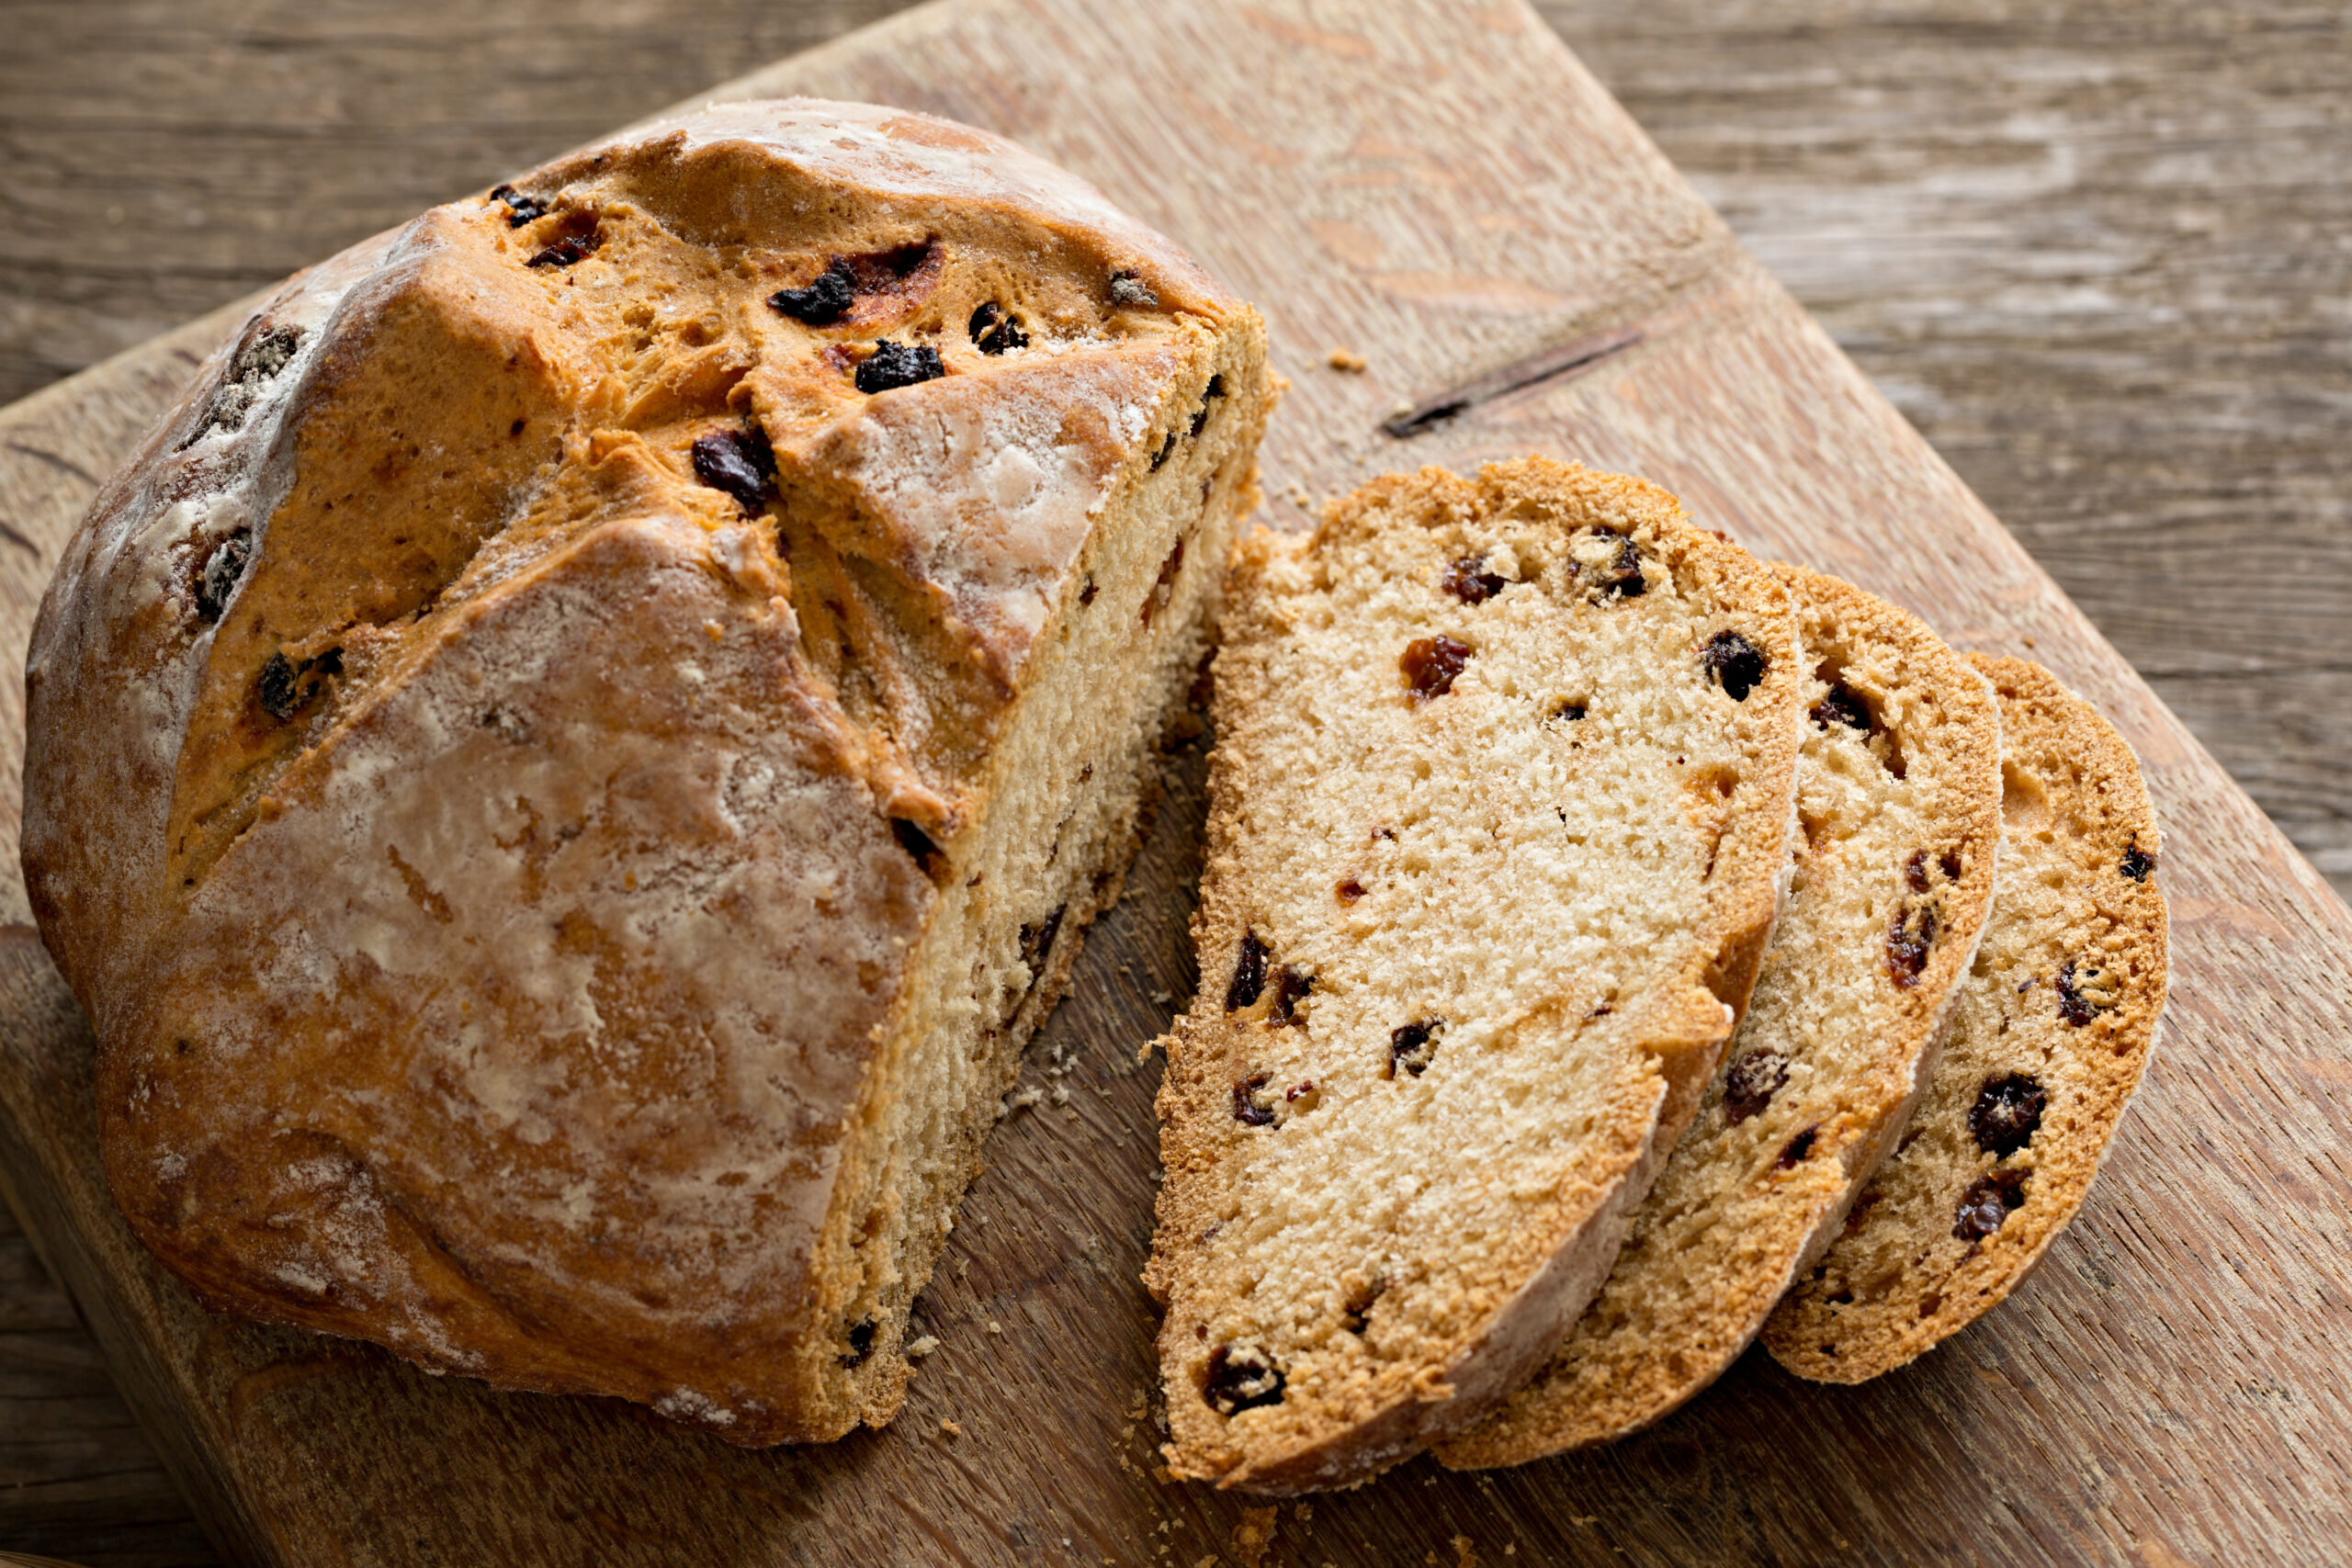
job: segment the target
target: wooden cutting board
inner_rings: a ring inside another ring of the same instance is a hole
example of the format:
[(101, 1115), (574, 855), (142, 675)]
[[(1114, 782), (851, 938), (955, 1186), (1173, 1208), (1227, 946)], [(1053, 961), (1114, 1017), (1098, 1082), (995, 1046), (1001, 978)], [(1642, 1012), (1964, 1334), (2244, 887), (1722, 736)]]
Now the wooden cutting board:
[[(74, 1294), (141, 1418), (230, 1558), (264, 1564), (1321, 1564), (1910, 1562), (2210, 1563), (2310, 1561), (2352, 1531), (2352, 1412), (2330, 1343), (2351, 1338), (2352, 916), (1911, 429), (1768, 276), (1531, 11), (1419, 0), (1093, 6), (1083, 0), (947, 0), (746, 78), (712, 96), (797, 91), (896, 103), (998, 129), (1088, 175), (1261, 304), (1291, 388), (1264, 456), (1271, 523), (1300, 528), (1322, 501), (1384, 469), (1544, 451), (1650, 476), (1758, 552), (1822, 566), (1915, 607), (1959, 646), (2038, 657), (2103, 707), (2141, 752), (2167, 835), (2161, 876), (2174, 908), (2174, 997), (2154, 1068), (2084, 1214), (2010, 1304), (1916, 1365), (1858, 1390), (1804, 1386), (1754, 1353), (1684, 1413), (1612, 1450), (1484, 1476), (1452, 1476), (1423, 1460), (1359, 1492), (1250, 1515), (1251, 1500), (1155, 1479), (1150, 1305), (1136, 1281), (1150, 1228), (1157, 1062), (1136, 1060), (1193, 984), (1185, 931), (1202, 818), (1198, 746), (1168, 756), (1170, 793), (1124, 904), (1091, 935), (1075, 988), (1032, 1051), (1032, 1078), (1069, 1092), (1002, 1125), (918, 1320), (941, 1340), (895, 1426), (823, 1448), (745, 1453), (617, 1404), (494, 1393), (359, 1346), (208, 1314), (136, 1247), (107, 1201), (95, 1148), (88, 1031), (38, 942), (13, 869), (0, 878), (0, 1184), (49, 1264)], [(96, 486), (238, 318), (223, 311), (0, 412), (0, 657), (17, 665), (48, 570)], [(13, 868), (22, 747), (21, 687), (0, 684), (0, 864)]]

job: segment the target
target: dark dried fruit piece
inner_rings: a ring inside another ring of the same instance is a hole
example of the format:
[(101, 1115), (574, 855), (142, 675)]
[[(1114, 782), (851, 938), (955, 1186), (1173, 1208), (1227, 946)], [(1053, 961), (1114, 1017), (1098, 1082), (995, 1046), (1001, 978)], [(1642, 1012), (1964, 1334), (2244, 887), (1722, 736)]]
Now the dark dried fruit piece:
[(868, 396), (943, 377), (947, 371), (937, 349), (930, 345), (908, 345), (886, 339), (877, 341), (871, 355), (857, 367), (854, 379), (859, 390)]
[(300, 663), (289, 660), (282, 650), (274, 653), (263, 666), (256, 682), (256, 696), (266, 712), (280, 722), (290, 721), (320, 694), (324, 684), (324, 677), (339, 674), (342, 670), (341, 648), (336, 648)]
[(537, 198), (516, 191), (512, 185), (501, 184), (489, 193), (490, 199), (501, 202), (509, 209), (506, 216), (511, 229), (522, 227), (546, 214), (548, 209), (545, 204)]
[(1468, 645), (1442, 634), (1434, 637), (1416, 639), (1407, 645), (1398, 663), (1410, 687), (1415, 702), (1426, 702), (1447, 694), (1475, 652)]
[(826, 325), (837, 321), (854, 306), (856, 276), (849, 263), (838, 256), (831, 258), (826, 270), (803, 288), (781, 289), (768, 298), (767, 303), (782, 314), (810, 325)]
[(1262, 1350), (1221, 1345), (1213, 1349), (1208, 1360), (1204, 1389), (1204, 1400), (1220, 1415), (1228, 1417), (1247, 1410), (1274, 1404), (1283, 1400), (1285, 1379), (1282, 1371)]
[(748, 514), (756, 515), (763, 510), (766, 488), (775, 474), (775, 461), (765, 431), (755, 424), (707, 433), (695, 440), (691, 449), (692, 466), (701, 483), (731, 495)]
[(281, 651), (273, 654), (261, 669), (256, 686), (257, 698), (266, 711), (281, 722), (289, 720), (300, 708), (300, 701), (295, 667)]
[(1788, 1078), (1789, 1058), (1776, 1051), (1755, 1051), (1745, 1054), (1732, 1064), (1725, 1075), (1723, 1106), (1727, 1123), (1735, 1126), (1765, 1110), (1779, 1089), (1784, 1086)]
[(1017, 319), (992, 300), (977, 307), (969, 321), (967, 330), (974, 344), (984, 355), (1000, 355), (1010, 350), (1027, 347), (1030, 340)]
[(1350, 877), (1340, 882), (1335, 888), (1336, 896), (1344, 903), (1351, 904), (1365, 897), (1366, 889), (1357, 878)]
[(1575, 575), (1588, 600), (1598, 604), (1610, 599), (1638, 597), (1646, 591), (1641, 567), (1642, 557), (1631, 538), (1606, 528), (1591, 527), (1579, 531), (1568, 547)]
[(1872, 715), (1866, 700), (1859, 694), (1842, 682), (1836, 682), (1825, 698), (1810, 710), (1810, 717), (1815, 726), (1826, 730), (1838, 724), (1867, 734), (1872, 728)]
[(1996, 1170), (1976, 1180), (1962, 1194), (1957, 1206), (1953, 1236), (1972, 1243), (1992, 1235), (1999, 1229), (2009, 1213), (2023, 1206), (2026, 1170)]
[(592, 232), (585, 235), (565, 235), (535, 254), (526, 264), (527, 267), (536, 269), (549, 267), (568, 268), (585, 259), (597, 249), (601, 237)]
[(1155, 472), (1164, 466), (1172, 452), (1179, 438), (1177, 433), (1171, 429), (1167, 434), (1161, 446), (1155, 453), (1150, 462), (1150, 469)]
[(1998, 1157), (2006, 1157), (2027, 1145), (2038, 1129), (2047, 1104), (2047, 1093), (2030, 1075), (2014, 1073), (1986, 1080), (1968, 1115), (1968, 1127), (1979, 1148)]
[(1704, 671), (1734, 701), (1743, 701), (1764, 680), (1769, 662), (1764, 651), (1739, 632), (1727, 630), (1715, 633), (1701, 649), (1700, 659)]
[(1210, 400), (1227, 396), (1221, 374), (1214, 374), (1204, 391), (1202, 403), (1191, 420), (1188, 434), (1196, 438), (1202, 432), (1210, 415)]
[(1272, 1021), (1279, 1026), (1305, 1027), (1305, 1021), (1297, 1017), (1295, 1010), (1297, 1003), (1312, 992), (1313, 978), (1286, 964), (1281, 967), (1275, 977), (1275, 994), (1272, 1012)]
[(1809, 1156), (1816, 1138), (1819, 1129), (1817, 1124), (1804, 1129), (1795, 1135), (1783, 1149), (1776, 1160), (1776, 1168), (1782, 1169), (1793, 1168)]
[(853, 1369), (863, 1364), (870, 1355), (877, 1325), (874, 1319), (869, 1318), (849, 1328), (846, 1337), (850, 1347), (849, 1352), (837, 1358), (838, 1364), (844, 1369)]
[(225, 610), (228, 602), (245, 571), (249, 557), (251, 538), (250, 530), (241, 527), (231, 532), (215, 546), (199, 577), (196, 597), (198, 618), (207, 625), (217, 622)]
[(2086, 971), (2078, 971), (2076, 961), (2069, 960), (2062, 965), (2055, 981), (2060, 1015), (2071, 1027), (2084, 1027), (2114, 1003), (2116, 987), (2105, 972), (2095, 967)]
[(1929, 888), (1930, 883), (1927, 869), (1927, 851), (1921, 850), (1914, 852), (1906, 863), (1905, 870), (1905, 882), (1911, 890), (1917, 893), (1926, 893)]
[(1569, 700), (1562, 700), (1554, 706), (1549, 716), (1569, 722), (1580, 721), (1586, 716), (1587, 707), (1584, 703)]
[(263, 387), (285, 369), (302, 339), (303, 328), (282, 324), (259, 332), (239, 348), (220, 386), (194, 431), (180, 444), (182, 451), (214, 429), (238, 430)]
[(1938, 919), (1934, 905), (1907, 900), (1897, 906), (1891, 919), (1886, 942), (1886, 961), (1890, 976), (1898, 987), (1906, 989), (1915, 987), (1923, 972), (1937, 932)]
[(1113, 300), (1119, 305), (1142, 308), (1156, 308), (1159, 302), (1156, 292), (1132, 270), (1122, 269), (1112, 273), (1108, 280), (1108, 291)]
[(1019, 932), (1021, 957), (1034, 977), (1041, 975), (1045, 960), (1050, 953), (1066, 912), (1065, 905), (1055, 908), (1041, 921), (1035, 925), (1023, 924)]
[(1233, 1113), (1236, 1121), (1245, 1125), (1257, 1126), (1272, 1125), (1276, 1118), (1271, 1105), (1261, 1102), (1260, 1093), (1271, 1080), (1271, 1073), (1259, 1071), (1235, 1082), (1233, 1092)]
[(1239, 1010), (1254, 1005), (1263, 991), (1267, 972), (1267, 950), (1253, 931), (1246, 931), (1240, 943), (1235, 968), (1226, 999), (1227, 1011)]
[(2121, 874), (2134, 882), (2144, 883), (2155, 868), (2156, 863), (2155, 857), (2141, 849), (2134, 840), (2130, 845), (2120, 863)]
[(1385, 1289), (1385, 1280), (1377, 1279), (1371, 1282), (1351, 1290), (1343, 1302), (1340, 1325), (1346, 1332), (1361, 1336), (1368, 1325), (1370, 1313)]
[(1447, 568), (1441, 581), (1442, 589), (1467, 604), (1476, 605), (1500, 593), (1510, 581), (1498, 574), (1485, 571), (1486, 558), (1482, 555), (1457, 559)]
[(1399, 1066), (1414, 1077), (1420, 1076), (1433, 1059), (1438, 1044), (1437, 1033), (1443, 1026), (1445, 1020), (1440, 1018), (1415, 1021), (1392, 1030), (1388, 1077), (1393, 1077)]

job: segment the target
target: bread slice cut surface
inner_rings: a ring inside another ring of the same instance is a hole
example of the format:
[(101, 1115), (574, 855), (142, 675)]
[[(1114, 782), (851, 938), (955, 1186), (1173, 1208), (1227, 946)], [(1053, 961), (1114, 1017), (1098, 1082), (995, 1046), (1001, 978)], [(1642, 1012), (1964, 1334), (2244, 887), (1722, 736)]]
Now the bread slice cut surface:
[(1669, 496), (1639, 481), (1534, 458), (1459, 478), (1437, 468), (1376, 481), (1331, 509), (1311, 540), (1257, 536), (1239, 553), (1218, 666), (1209, 854), (1196, 928), (1199, 998), (1169, 1037), (1160, 1106), (1165, 1178), (1149, 1280), (1168, 1305), (1160, 1346), (1175, 1472), (1274, 1493), (1344, 1484), (1366, 1478), (1482, 1412), (1534, 1368), (1600, 1280), (1660, 1150), (1689, 1116), (1749, 987), (1770, 925), (1790, 819), (1803, 671), (1785, 591), (1744, 551), (1690, 525)]
[(2079, 1209), (2147, 1060), (2165, 997), (2168, 916), (2156, 881), (2159, 833), (2134, 758), (2114, 728), (2037, 664), (1970, 656), (1996, 691), (2004, 729), (2002, 858), (1996, 902), (1977, 959), (1962, 987), (1934, 1077), (1893, 1153), (1856, 1201), (1837, 1240), (1769, 1319), (1763, 1340), (1784, 1367), (1815, 1381), (1857, 1382), (1903, 1365), (1996, 1305), (2021, 1281)]
[(1826, 1241), (1925, 1084), (1948, 1006), (1974, 953), (1993, 897), (2000, 818), (1999, 725), (1990, 690), (1973, 670), (1909, 614), (1828, 576), (1781, 566), (1803, 636), (1808, 722), (1799, 762), (1793, 882), (1746, 1013), (1703, 1100), (1635, 1217), (1608, 1280), (1543, 1371), (1486, 1420), (1440, 1447), (1440, 1458), (1457, 1468), (1511, 1463), (1606, 1441), (1657, 1420), (1713, 1381), (1750, 1342), (1799, 1270)]

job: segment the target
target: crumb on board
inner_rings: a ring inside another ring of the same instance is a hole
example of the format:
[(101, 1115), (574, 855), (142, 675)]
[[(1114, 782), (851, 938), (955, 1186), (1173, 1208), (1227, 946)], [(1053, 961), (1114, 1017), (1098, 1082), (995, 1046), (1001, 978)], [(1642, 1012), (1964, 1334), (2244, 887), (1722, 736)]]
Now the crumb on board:
[(904, 1352), (909, 1358), (918, 1359), (927, 1357), (939, 1348), (940, 1342), (935, 1336), (925, 1334), (907, 1345)]
[(997, 1320), (990, 1319), (986, 1325), (986, 1332), (991, 1336), (1001, 1336), (1003, 1332), (1001, 1325)]
[(1367, 367), (1367, 361), (1363, 355), (1342, 347), (1335, 347), (1329, 351), (1327, 363), (1335, 370), (1351, 374), (1362, 373)]
[(1044, 1090), (1033, 1086), (1021, 1089), (1008, 1097), (1003, 1103), (1002, 1114), (1009, 1115), (1015, 1111), (1035, 1106), (1044, 1097)]
[(1244, 1508), (1233, 1530), (1234, 1552), (1242, 1568), (1262, 1568), (1265, 1556), (1276, 1531), (1277, 1506), (1267, 1506)]
[(942, 1417), (939, 1429), (942, 1435), (948, 1438), (960, 1438), (963, 1434), (963, 1429), (956, 1422), (945, 1417)]

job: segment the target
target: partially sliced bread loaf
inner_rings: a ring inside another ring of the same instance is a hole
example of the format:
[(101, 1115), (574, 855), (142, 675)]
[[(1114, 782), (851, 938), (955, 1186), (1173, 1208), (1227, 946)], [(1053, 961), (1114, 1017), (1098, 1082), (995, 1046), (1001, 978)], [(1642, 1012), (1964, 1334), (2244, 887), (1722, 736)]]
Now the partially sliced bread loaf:
[(1631, 1211), (1708, 1080), (1766, 946), (1790, 827), (1804, 671), (1785, 590), (1745, 552), (1690, 525), (1672, 498), (1643, 482), (1533, 458), (1461, 479), (1439, 469), (1380, 479), (1333, 507), (1307, 543), (1260, 534), (1238, 551), (1217, 685), (1209, 860), (1196, 926), (1201, 993), (1170, 1038), (1160, 1111), (1166, 1175), (1149, 1281), (1169, 1308), (1159, 1343), (1176, 1473), (1269, 1492), (1359, 1482), (1483, 1413), (1534, 1369), (1604, 1277)]
[(23, 859), (32, 909), (98, 1037), (96, 1105), (112, 1191), (137, 1236), (212, 1305), (357, 1338), (502, 1387), (626, 1397), (744, 1445), (831, 1438), (898, 1409), (910, 1371), (900, 1343), (998, 1108), (1094, 913), (1116, 898), (1163, 719), (1192, 682), (1273, 392), (1257, 313), (1081, 182), (988, 133), (888, 107), (774, 99), (732, 103), (646, 128), (361, 244), (279, 289), (102, 492), (58, 565), (28, 654)]
[(2167, 960), (2166, 908), (2154, 880), (2159, 835), (2133, 757), (2115, 730), (2037, 664), (1971, 656), (1997, 691), (2004, 729), (2004, 842), (1997, 899), (1979, 954), (1960, 995), (1935, 1077), (1896, 1148), (1855, 1203), (1838, 1240), (1768, 1321), (1764, 1341), (1783, 1366), (1815, 1381), (1857, 1382), (1905, 1363), (2000, 1303), (2076, 1212), (2144, 1065), (2165, 998)]
[(1826, 1240), (1910, 1110), (1932, 1066), (1938, 1032), (1977, 946), (1993, 897), (2001, 802), (2000, 729), (1990, 687), (1911, 615), (1827, 576), (1782, 566), (1804, 639), (1809, 726), (1799, 762), (1795, 876), (1747, 1012), (1702, 1105), (1636, 1216), (1607, 1282), (1543, 1372), (1485, 1421), (1442, 1444), (1439, 1457), (1458, 1469), (1513, 1463), (1617, 1438), (1663, 1416), (1712, 1382), (1749, 1343), (1798, 1272)]

